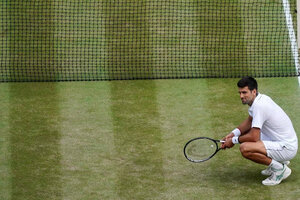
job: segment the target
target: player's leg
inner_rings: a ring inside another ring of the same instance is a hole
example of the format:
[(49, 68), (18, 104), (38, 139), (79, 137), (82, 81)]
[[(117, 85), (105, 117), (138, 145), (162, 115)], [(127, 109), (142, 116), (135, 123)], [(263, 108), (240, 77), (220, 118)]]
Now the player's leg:
[(240, 151), (243, 156), (244, 157), (257, 163), (266, 165), (270, 165), (272, 160), (271, 158), (267, 156), (267, 151), (262, 141), (257, 141), (259, 142), (245, 142), (240, 145)]
[(265, 185), (275, 185), (279, 184), (282, 180), (286, 179), (291, 173), (291, 169), (287, 165), (282, 163), (292, 158), (296, 155), (293, 150), (289, 150), (280, 144), (280, 143), (268, 141), (259, 141), (257, 142), (248, 142), (241, 144), (240, 148), (242, 155), (246, 158), (258, 163), (262, 164), (269, 165), (267, 170), (270, 171), (270, 176), (262, 182)]
[[(290, 154), (294, 151), (290, 151), (283, 147), (280, 143), (276, 142), (268, 141), (262, 141), (264, 144), (267, 151), (267, 156), (283, 164), (289, 165), (290, 163), (289, 159), (290, 160), (292, 159), (293, 155)], [(262, 175), (270, 176), (272, 173), (271, 167), (269, 165), (269, 167), (261, 172)]]

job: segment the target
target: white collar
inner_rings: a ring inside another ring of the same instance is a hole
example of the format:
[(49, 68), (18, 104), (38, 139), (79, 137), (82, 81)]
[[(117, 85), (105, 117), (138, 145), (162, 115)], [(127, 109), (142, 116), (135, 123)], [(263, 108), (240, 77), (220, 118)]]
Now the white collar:
[(257, 95), (254, 100), (251, 106), (249, 107), (251, 107), (263, 96), (259, 93), (257, 93)]

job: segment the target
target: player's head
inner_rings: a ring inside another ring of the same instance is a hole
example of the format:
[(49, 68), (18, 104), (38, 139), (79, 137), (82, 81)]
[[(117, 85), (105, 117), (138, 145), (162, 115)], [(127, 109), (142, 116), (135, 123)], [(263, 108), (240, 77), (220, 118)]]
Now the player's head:
[(250, 106), (251, 106), (258, 93), (257, 92), (257, 82), (254, 78), (247, 76), (238, 81), (237, 85), (239, 88), (239, 92), (241, 100), (243, 104), (247, 104)]
[(257, 82), (253, 77), (247, 76), (245, 77), (244, 77), (238, 81), (237, 85), (239, 88), (243, 88), (247, 86), (249, 89), (249, 90), (253, 91), (252, 90), (256, 89), (256, 91), (258, 90), (258, 86)]

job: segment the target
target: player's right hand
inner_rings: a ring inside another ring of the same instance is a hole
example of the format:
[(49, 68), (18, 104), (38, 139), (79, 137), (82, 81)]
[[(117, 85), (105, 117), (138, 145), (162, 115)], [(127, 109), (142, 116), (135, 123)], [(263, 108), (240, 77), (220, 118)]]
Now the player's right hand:
[(231, 140), (230, 141), (233, 139), (231, 138), (235, 136), (233, 135), (235, 134), (231, 133), (229, 134), (223, 138), (222, 137), (223, 142), (224, 140), (225, 142), (221, 144), (221, 149), (224, 149), (229, 148), (225, 145), (227, 140)]

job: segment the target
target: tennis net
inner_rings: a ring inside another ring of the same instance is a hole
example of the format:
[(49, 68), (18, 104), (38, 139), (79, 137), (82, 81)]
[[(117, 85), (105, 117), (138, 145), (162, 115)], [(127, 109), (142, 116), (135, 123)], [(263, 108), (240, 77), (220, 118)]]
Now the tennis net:
[(295, 37), (296, 17), (296, 1), (280, 0), (130, 0), (32, 0), (28, 1), (18, 0), (8, 0), (0, 2), (0, 82), (33, 81), (80, 81), (103, 80), (154, 79), (177, 78), (230, 78), (248, 75), (256, 77), (283, 77), (299, 75), (298, 56), (298, 50)]

